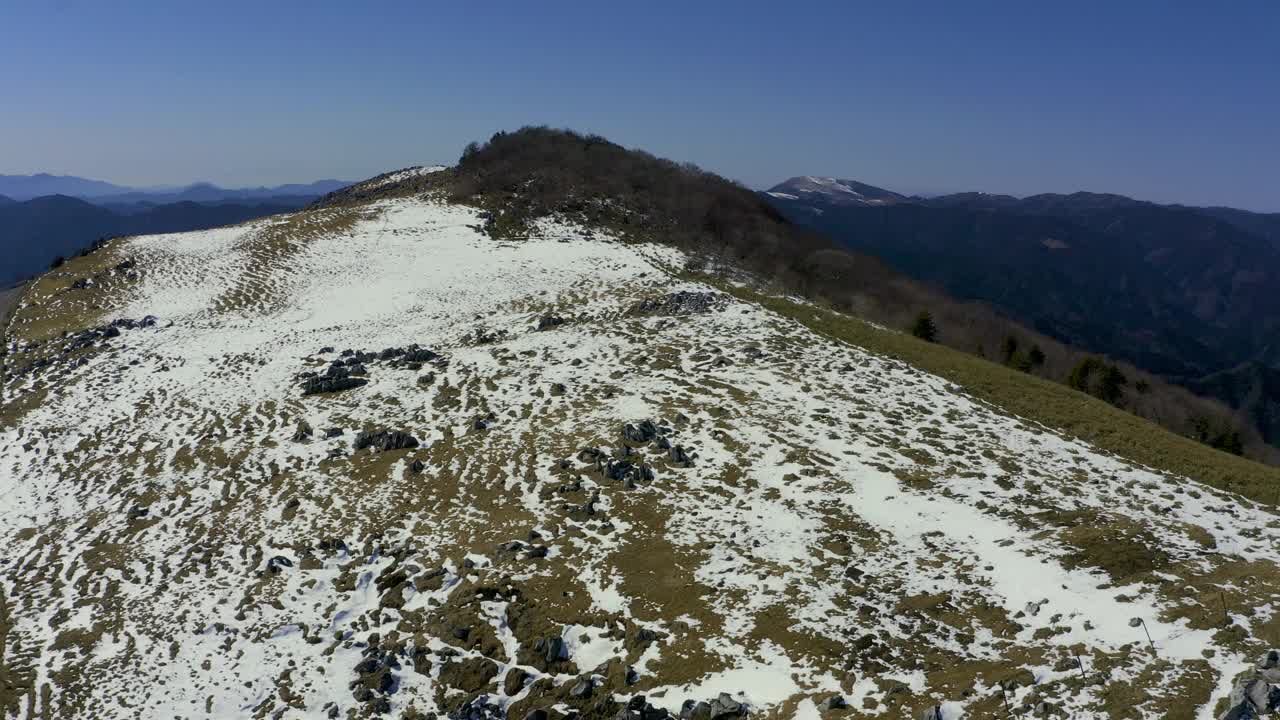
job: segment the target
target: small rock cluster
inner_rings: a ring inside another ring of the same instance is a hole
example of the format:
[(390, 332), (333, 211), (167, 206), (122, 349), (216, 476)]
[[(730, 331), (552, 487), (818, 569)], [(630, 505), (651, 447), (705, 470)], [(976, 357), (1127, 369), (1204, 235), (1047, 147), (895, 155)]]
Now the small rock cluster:
[(109, 269), (91, 276), (76, 279), (68, 289), (68, 291), (87, 289), (93, 287), (113, 275), (121, 276), (128, 281), (137, 281), (139, 277), (135, 270), (137, 262), (133, 259), (126, 259)]
[(461, 341), (463, 345), (470, 346), (480, 346), (494, 344), (508, 337), (509, 332), (503, 329), (495, 330), (482, 327), (477, 327), (465, 335)]
[(398, 648), (384, 649), (375, 641), (368, 644), (362, 651), (363, 659), (354, 667), (357, 678), (348, 684), (355, 701), (362, 703), (375, 714), (385, 714), (391, 712), (390, 697), (400, 689), (401, 656), (413, 663), (415, 672), (426, 674), (430, 670), (429, 652), (424, 648), (409, 648), (402, 645)]
[(673, 432), (671, 427), (664, 425), (658, 425), (648, 419), (636, 425), (628, 424), (624, 425), (622, 433), (624, 440), (633, 445), (642, 446), (652, 444), (658, 449), (666, 452), (671, 462), (678, 466), (687, 468), (693, 466), (693, 456), (683, 446), (672, 444), (669, 437)]
[(657, 298), (644, 300), (633, 307), (632, 313), (642, 315), (652, 315), (673, 316), (701, 314), (722, 310), (728, 305), (729, 297), (721, 293), (680, 291)]
[(400, 431), (379, 430), (375, 431), (365, 431), (358, 434), (354, 441), (354, 450), (361, 450), (367, 448), (373, 448), (379, 451), (416, 448), (420, 444), (418, 440), (410, 434)]
[(747, 717), (748, 709), (746, 705), (735, 700), (728, 693), (720, 693), (718, 697), (710, 702), (687, 700), (683, 704), (679, 717), (683, 720), (728, 720)]
[[(651, 467), (632, 454), (629, 446), (622, 451), (623, 457), (615, 458), (596, 447), (585, 447), (578, 454), (578, 461), (592, 465), (594, 470), (602, 474), (605, 478), (623, 483), (627, 489), (635, 489), (639, 482), (652, 482), (655, 478), (655, 474)], [(588, 515), (593, 512), (593, 508), (587, 507)]]
[(1238, 681), (1229, 696), (1229, 708), (1220, 716), (1218, 720), (1244, 720), (1272, 714), (1280, 714), (1280, 650), (1272, 649), (1266, 653), (1257, 665), (1251, 677)]
[[(366, 385), (368, 372), (367, 365), (377, 363), (393, 368), (421, 369), (426, 362), (438, 367), (447, 366), (447, 360), (438, 353), (415, 344), (405, 347), (388, 347), (377, 353), (347, 349), (342, 351), (323, 372), (305, 371), (296, 376), (304, 396), (338, 392)], [(334, 347), (322, 347), (318, 354), (324, 355), (335, 352)]]
[[(132, 330), (155, 327), (159, 320), (154, 316), (148, 315), (139, 320), (120, 318), (100, 326), (65, 335), (60, 339), (26, 345), (22, 350), (33, 350), (43, 346), (54, 345), (57, 349), (56, 354), (49, 354), (15, 370), (11, 376), (17, 378), (28, 375), (36, 375), (49, 368), (73, 353), (102, 345), (107, 340), (120, 337), (123, 330)], [(72, 363), (71, 368), (84, 364), (85, 358), (81, 357)]]

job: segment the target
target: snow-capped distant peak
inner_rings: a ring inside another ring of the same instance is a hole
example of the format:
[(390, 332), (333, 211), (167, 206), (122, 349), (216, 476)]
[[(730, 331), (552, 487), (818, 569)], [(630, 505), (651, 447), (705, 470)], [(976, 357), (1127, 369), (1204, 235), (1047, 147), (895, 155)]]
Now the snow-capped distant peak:
[(797, 176), (769, 189), (768, 194), (776, 198), (791, 200), (798, 200), (802, 198), (844, 205), (879, 205), (903, 201), (905, 197), (897, 193), (856, 181), (822, 176)]
[(860, 198), (863, 197), (862, 193), (855, 191), (843, 182), (836, 178), (822, 177), (806, 176), (806, 180), (820, 188), (816, 189), (805, 189), (804, 192), (834, 192), (850, 194)]

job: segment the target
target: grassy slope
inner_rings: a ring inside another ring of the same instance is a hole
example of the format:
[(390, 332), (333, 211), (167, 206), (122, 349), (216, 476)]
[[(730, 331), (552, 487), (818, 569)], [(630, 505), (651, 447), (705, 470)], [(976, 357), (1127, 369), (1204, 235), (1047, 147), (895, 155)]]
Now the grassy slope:
[(908, 363), (960, 385), (975, 398), (993, 404), (1010, 413), (1055, 428), (1132, 461), (1162, 471), (1189, 477), (1270, 505), (1280, 505), (1280, 469), (1212, 449), (1078, 391), (1038, 377), (1021, 373), (975, 356), (872, 325), (849, 316), (736, 287), (724, 286), (725, 291), (793, 318), (817, 332)]
[(0, 341), (4, 336), (4, 332), (11, 314), (16, 308), (20, 301), (27, 284), (24, 283), (9, 289), (0, 290)]

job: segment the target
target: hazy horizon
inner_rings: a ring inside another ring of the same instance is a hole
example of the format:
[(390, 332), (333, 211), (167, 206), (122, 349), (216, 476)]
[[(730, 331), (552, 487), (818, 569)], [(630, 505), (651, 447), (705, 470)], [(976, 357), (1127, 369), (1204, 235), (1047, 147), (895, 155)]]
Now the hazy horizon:
[(1280, 56), (1270, 32), (1280, 21), (1280, 5), (1243, 1), (1225, 9), (1152, 3), (1042, 7), (999, 2), (970, 7), (938, 2), (926, 10), (832, 3), (790, 12), (760, 3), (599, 8), (583, 2), (534, 7), (502, 2), (479, 10), (392, 2), (370, 10), (337, 3), (221, 4), (175, 11), (165, 3), (138, 2), (122, 8), (66, 1), (11, 8), (0, 31), (0, 67), (8, 106), (0, 118), (0, 174), (71, 174), (133, 187), (181, 187), (200, 181), (227, 187), (271, 186), (325, 179), (357, 180), (409, 165), (454, 162), (465, 143), (530, 123), (599, 133), (620, 144), (698, 165), (758, 189), (799, 174), (850, 178), (910, 194), (980, 191), (1024, 196), (1045, 192), (1111, 192), (1150, 201), (1280, 211), (1280, 100), (1267, 91)]
[[(112, 181), (108, 178), (90, 178), (71, 173), (10, 173), (0, 172), (0, 177), (33, 176), (40, 174), (57, 177), (70, 177), (114, 184), (132, 192), (179, 192), (200, 184), (212, 184), (225, 190), (243, 190), (260, 187), (272, 188), (292, 184), (307, 184), (329, 181), (356, 183), (370, 178), (305, 178), (270, 184), (253, 183), (227, 184), (199, 179), (183, 183), (153, 184), (149, 186), (136, 186)], [(887, 187), (864, 178), (853, 177), (847, 176), (818, 176), (851, 179), (908, 196), (935, 197), (960, 192), (983, 192), (989, 195), (1009, 195), (1017, 197), (1027, 197), (1041, 193), (1058, 193), (1063, 196), (1075, 192), (1087, 192), (1108, 193), (1108, 191), (1081, 187), (1074, 190), (1049, 190), (1038, 192), (1013, 192), (982, 190), (971, 188), (949, 188), (945, 190), (932, 190), (909, 187)], [(803, 177), (803, 174), (792, 174), (764, 184), (745, 184), (753, 190), (763, 191), (795, 177)], [(1202, 202), (1161, 202), (1167, 205), (1191, 205), (1208, 206)], [(1234, 208), (1257, 211), (1261, 213), (1271, 213), (1271, 210), (1258, 210), (1235, 205)], [(1130, 195), (1133, 199), (1160, 202), (1149, 198)], [(447, 165), (453, 163), (432, 163), (414, 163), (418, 165)], [(402, 168), (389, 168), (373, 174), (379, 174)], [(1122, 192), (1109, 192), (1113, 195), (1127, 195)]]

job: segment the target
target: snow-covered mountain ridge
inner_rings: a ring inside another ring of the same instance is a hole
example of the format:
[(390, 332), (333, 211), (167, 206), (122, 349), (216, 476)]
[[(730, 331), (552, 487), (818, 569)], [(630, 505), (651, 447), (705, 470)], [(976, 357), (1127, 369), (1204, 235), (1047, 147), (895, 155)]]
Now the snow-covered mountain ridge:
[(801, 176), (791, 178), (771, 188), (766, 193), (775, 197), (792, 200), (820, 198), (825, 201), (840, 205), (877, 206), (906, 201), (907, 197), (897, 193), (857, 181), (827, 177)]
[[(794, 321), (680, 275), (686, 257), (669, 247), (623, 242), (598, 229), (544, 219), (527, 239), (494, 240), (480, 211), (419, 196), (312, 210), (207, 232), (120, 239), (43, 277), (29, 289), (9, 328), (0, 441), (1, 707), (16, 717), (571, 717), (980, 717), (1010, 710), (1075, 717), (1214, 717), (1234, 685), (1277, 643), (1280, 523), (1273, 509), (1182, 478), (1164, 477), (975, 402), (936, 376), (815, 334)], [(424, 168), (371, 180), (367, 190), (420, 177)]]

